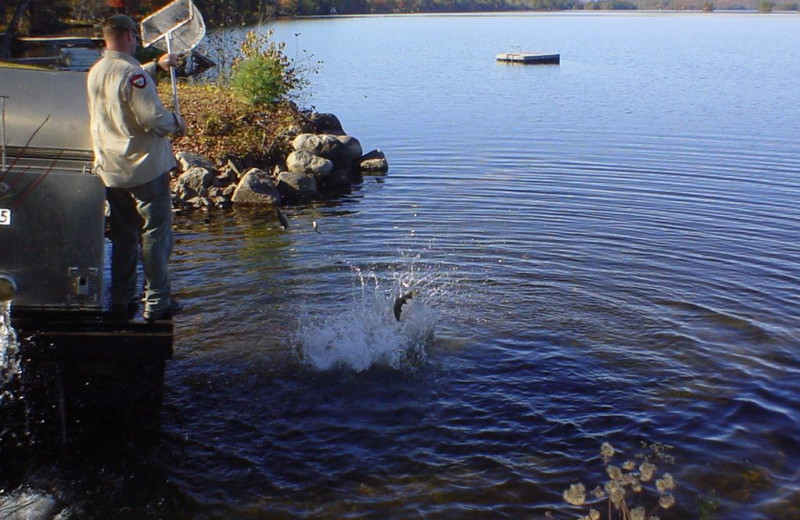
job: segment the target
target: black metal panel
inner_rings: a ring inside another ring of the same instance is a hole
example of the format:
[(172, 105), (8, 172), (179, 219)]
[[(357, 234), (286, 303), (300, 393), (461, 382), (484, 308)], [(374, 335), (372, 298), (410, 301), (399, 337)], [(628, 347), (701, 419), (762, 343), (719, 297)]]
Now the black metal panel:
[(172, 357), (173, 323), (165, 320), (151, 323), (113, 319), (110, 314), (98, 312), (38, 312), (13, 309), (10, 318), (18, 339), (21, 367), (21, 391), (23, 395), (27, 440), (41, 453), (55, 453), (67, 449), (68, 445), (104, 439), (155, 434), (159, 429), (163, 394), (165, 361)]
[(111, 319), (107, 313), (45, 312), (25, 312), (13, 308), (11, 322), (17, 334), (21, 356), (25, 359), (37, 359), (58, 361), (127, 360), (139, 359), (148, 360), (164, 360), (172, 358), (173, 322), (165, 320), (152, 323)]
[(13, 304), (15, 308), (97, 310), (102, 309), (104, 245), (105, 189), (99, 177), (91, 174), (64, 170), (27, 162), (19, 162), (11, 172), (0, 173), (0, 184), (6, 192), (0, 196), (0, 274), (9, 276), (16, 282), (18, 293)]

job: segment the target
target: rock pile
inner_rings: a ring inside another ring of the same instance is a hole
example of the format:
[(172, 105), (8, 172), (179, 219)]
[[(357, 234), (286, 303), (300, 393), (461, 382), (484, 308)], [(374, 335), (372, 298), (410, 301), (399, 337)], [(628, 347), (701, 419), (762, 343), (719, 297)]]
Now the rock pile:
[(206, 157), (185, 152), (175, 154), (180, 166), (173, 179), (172, 187), (174, 206), (184, 208), (224, 208), (233, 205), (276, 205), (308, 201), (325, 195), (346, 192), (365, 175), (378, 175), (388, 172), (388, 163), (382, 151), (376, 150), (364, 154), (359, 140), (345, 133), (338, 119), (334, 114), (315, 114), (311, 119), (310, 128), (290, 130), (285, 137), (291, 140), (291, 151), (273, 164), (248, 169), (243, 172), (230, 159), (223, 165), (217, 165)]

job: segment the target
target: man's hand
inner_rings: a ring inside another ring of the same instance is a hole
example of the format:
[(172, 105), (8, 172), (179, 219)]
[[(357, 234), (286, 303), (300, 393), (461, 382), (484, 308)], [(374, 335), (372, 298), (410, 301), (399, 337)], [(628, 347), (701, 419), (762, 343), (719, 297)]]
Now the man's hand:
[(179, 136), (185, 136), (187, 133), (187, 125), (183, 118), (178, 115), (173, 113), (175, 120), (179, 127), (179, 131), (174, 135)]
[(157, 63), (159, 67), (166, 71), (168, 71), (172, 67), (178, 67), (182, 61), (178, 55), (172, 54), (165, 54), (158, 58)]

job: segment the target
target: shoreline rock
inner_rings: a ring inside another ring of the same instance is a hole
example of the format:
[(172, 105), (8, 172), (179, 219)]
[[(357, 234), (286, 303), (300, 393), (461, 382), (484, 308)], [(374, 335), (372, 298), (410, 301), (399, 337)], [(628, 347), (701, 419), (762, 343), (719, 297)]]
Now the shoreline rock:
[(313, 175), (293, 172), (280, 172), (277, 177), (277, 188), (286, 201), (294, 202), (305, 201), (312, 199), (318, 196), (318, 189), (316, 180)]
[(271, 175), (266, 171), (256, 168), (252, 168), (245, 173), (233, 193), (231, 200), (234, 204), (249, 205), (277, 205), (281, 203), (282, 199), (275, 182)]
[[(363, 175), (383, 175), (390, 169), (384, 153), (377, 149), (364, 155), (360, 141), (344, 131), (337, 116), (327, 113), (317, 113), (309, 116), (307, 124), (299, 125), (275, 137), (269, 148), (279, 148), (284, 151), (272, 155), (270, 163), (255, 165), (242, 174), (242, 168), (226, 157), (224, 165), (217, 165), (208, 157), (183, 151), (176, 153), (179, 169), (173, 173), (172, 188), (174, 208), (183, 209), (201, 209), (228, 208), (234, 205), (249, 205), (274, 206), (307, 202), (326, 196), (349, 192), (353, 184), (361, 183)], [(274, 147), (281, 138), (285, 144)]]
[(373, 174), (382, 174), (388, 172), (389, 166), (385, 155), (381, 150), (377, 149), (369, 152), (361, 157), (359, 165), (362, 171)]
[(286, 165), (289, 171), (294, 173), (309, 174), (317, 176), (323, 176), (328, 174), (333, 171), (334, 165), (332, 161), (303, 150), (297, 150), (289, 154), (286, 160)]

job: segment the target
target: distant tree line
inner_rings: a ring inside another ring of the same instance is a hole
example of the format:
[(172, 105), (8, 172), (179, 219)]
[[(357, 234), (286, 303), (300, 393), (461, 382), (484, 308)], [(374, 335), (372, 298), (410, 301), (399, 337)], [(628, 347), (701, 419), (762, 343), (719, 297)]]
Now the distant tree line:
[[(207, 24), (212, 27), (254, 23), (275, 17), (290, 16), (345, 14), (371, 14), (441, 12), (466, 12), (528, 10), (563, 10), (583, 7), (582, 0), (194, 0), (195, 4), (202, 13)], [(21, 12), (14, 30), (32, 34), (44, 34), (61, 32), (76, 22), (96, 22), (111, 14), (121, 12), (137, 17), (151, 13), (167, 4), (170, 0), (5, 0), (0, 3), (0, 26), (10, 26), (16, 12)]]
[[(583, 9), (623, 10), (636, 9), (698, 10), (711, 11), (722, 9), (747, 9), (769, 12), (776, 10), (799, 10), (798, 0), (785, 0), (779, 3), (768, 0), (194, 0), (209, 27), (256, 23), (275, 17), (309, 15), (468, 12), (488, 12), (525, 10), (548, 11)], [(138, 17), (151, 13), (167, 4), (171, 0), (0, 0), (0, 23), (9, 33), (49, 34), (61, 32), (78, 22), (96, 22), (113, 13), (122, 12)]]

